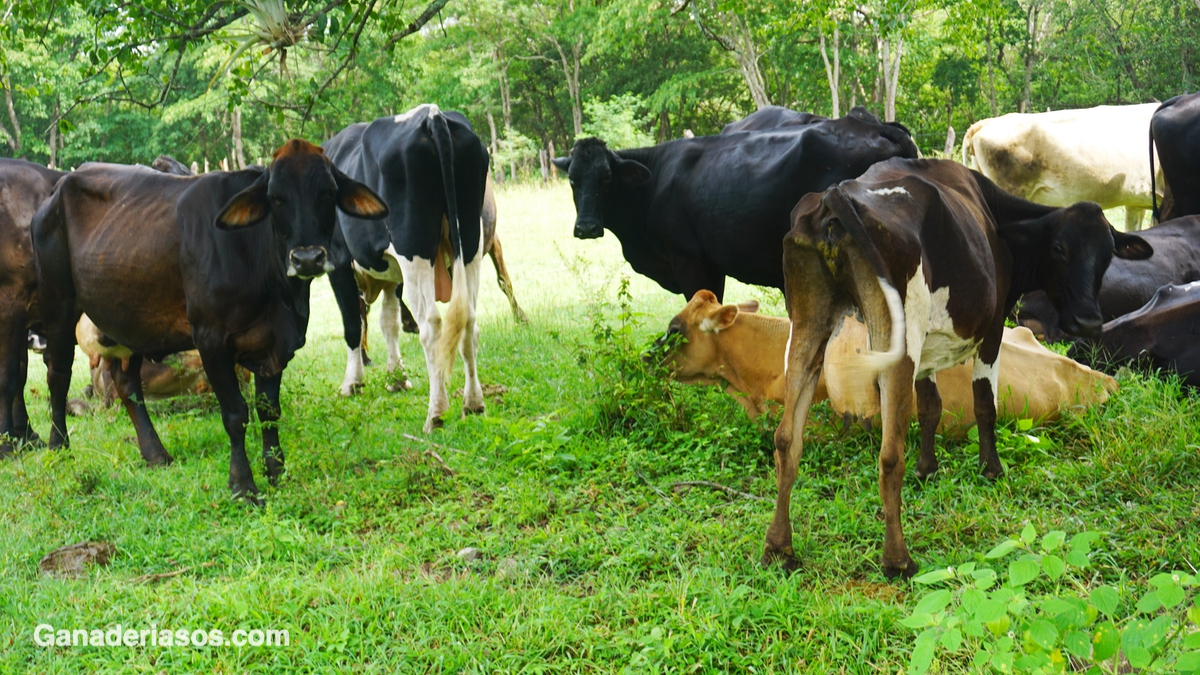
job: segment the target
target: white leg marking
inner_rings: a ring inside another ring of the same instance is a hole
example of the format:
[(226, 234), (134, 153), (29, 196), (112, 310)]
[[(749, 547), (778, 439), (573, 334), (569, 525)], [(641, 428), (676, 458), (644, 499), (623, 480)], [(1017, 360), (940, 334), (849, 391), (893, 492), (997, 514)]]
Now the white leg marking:
[(989, 365), (976, 355), (973, 364), (973, 371), (972, 382), (985, 379), (989, 381), (990, 386), (994, 403), (998, 412), (998, 382), (1000, 369), (999, 366), (1000, 355), (998, 353), (995, 363)]
[(387, 371), (390, 373), (404, 368), (398, 345), (400, 329), (400, 304), (395, 295), (396, 285), (390, 284), (381, 291), (382, 301), (382, 307), (380, 319), (380, 325), (385, 339), (387, 354)]
[[(484, 408), (483, 392), (477, 373), (477, 360), (480, 330), (476, 320), (476, 303), (480, 281), (483, 255), (476, 255), (473, 261), (465, 266), (465, 280), (468, 297), (468, 309), (466, 330), (459, 349), (464, 361), (465, 377), (463, 411), (482, 412)], [(453, 282), (460, 283), (460, 279)]]
[(354, 348), (348, 348), (348, 356), (346, 369), (344, 378), (340, 392), (342, 396), (351, 396), (362, 386), (364, 379), (364, 372), (361, 345)]
[(429, 405), (424, 429), (428, 433), (435, 427), (435, 423), (449, 408), (446, 384), (436, 360), (436, 346), (442, 330), (442, 320), (436, 305), (433, 261), (416, 256), (411, 261), (403, 257), (398, 260), (403, 274), (405, 297), (419, 328), (419, 334), (424, 353), (430, 384)]

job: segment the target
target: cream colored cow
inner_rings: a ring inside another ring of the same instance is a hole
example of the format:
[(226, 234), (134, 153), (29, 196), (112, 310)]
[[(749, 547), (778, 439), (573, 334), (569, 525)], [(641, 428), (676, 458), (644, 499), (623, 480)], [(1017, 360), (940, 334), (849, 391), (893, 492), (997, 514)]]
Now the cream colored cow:
[[(1010, 193), (1044, 205), (1067, 206), (1079, 201), (1095, 201), (1105, 209), (1121, 206), (1126, 207), (1126, 231), (1140, 229), (1143, 212), (1151, 207), (1151, 181), (1148, 137), (1150, 120), (1159, 103), (1137, 105), (1109, 106), (1031, 114), (1014, 113), (979, 121), (969, 128), (963, 139), (963, 163), (968, 165), (969, 155), (974, 154), (975, 168)], [(1161, 201), (1162, 174), (1159, 169), (1157, 179)]]
[[(668, 363), (677, 381), (696, 384), (725, 384), (725, 391), (736, 397), (752, 419), (784, 398), (784, 362), (790, 328), (788, 319), (756, 314), (757, 302), (722, 306), (710, 292), (701, 290), (669, 324), (668, 335), (679, 334), (687, 341), (669, 354)], [(1101, 404), (1118, 388), (1114, 379), (1044, 348), (1026, 328), (1005, 329), (1000, 358), (998, 418), (1003, 419), (1032, 419), (1040, 421), (1056, 420), (1063, 409)], [(877, 420), (880, 414), (879, 393), (871, 380), (862, 380), (849, 365), (868, 344), (865, 323), (848, 314), (827, 345), (824, 365), (813, 402), (829, 399), (834, 411), (849, 420)], [(936, 381), (943, 405), (943, 417), (939, 429), (945, 435), (962, 435), (974, 422), (971, 360), (963, 364), (937, 373)]]

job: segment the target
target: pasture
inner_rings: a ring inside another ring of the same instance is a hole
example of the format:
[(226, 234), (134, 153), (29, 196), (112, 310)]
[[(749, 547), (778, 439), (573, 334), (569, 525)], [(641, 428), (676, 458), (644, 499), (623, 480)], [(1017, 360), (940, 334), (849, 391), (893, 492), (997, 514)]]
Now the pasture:
[[(505, 389), (487, 398), (487, 415), (449, 421), (444, 429), (420, 441), (428, 384), (416, 336), (403, 335), (402, 350), (415, 390), (389, 394), (383, 366), (369, 369), (363, 393), (347, 400), (336, 393), (346, 359), (339, 318), (326, 280), (315, 283), (308, 341), (284, 375), (281, 433), (288, 471), (259, 509), (231, 500), (226, 484), (229, 444), (213, 397), (152, 403), (151, 412), (175, 465), (147, 469), (138, 454), (131, 423), (119, 406), (71, 418), (72, 449), (26, 451), (0, 465), (0, 672), (75, 673), (726, 672), (896, 672), (907, 665), (914, 632), (898, 623), (915, 602), (914, 585), (886, 581), (878, 570), (884, 529), (877, 487), (878, 433), (842, 432), (823, 406), (802, 458), (792, 509), (802, 569), (791, 575), (758, 565), (772, 504), (675, 483), (706, 480), (774, 500), (771, 436), (776, 419), (748, 422), (736, 402), (713, 388), (657, 387), (634, 371), (638, 352), (685, 303), (629, 269), (613, 236), (586, 242), (571, 237), (574, 208), (565, 181), (548, 188), (522, 186), (498, 190), (499, 230), (517, 294), (531, 324), (515, 325), (488, 263), (481, 292), (481, 380)], [(1123, 371), (1120, 391), (1102, 408), (1067, 417), (1047, 428), (1001, 430), (999, 451), (1008, 474), (994, 484), (980, 477), (970, 440), (941, 442), (942, 471), (926, 485), (912, 479), (917, 430), (910, 430), (903, 519), (911, 551), (923, 570), (965, 562), (1024, 527), (1102, 532), (1089, 581), (1138, 587), (1157, 572), (1188, 568), (1200, 558), (1196, 487), (1200, 482), (1200, 429), (1195, 398), (1174, 381)], [(287, 628), (289, 647), (37, 647), (31, 633), (40, 622), (64, 628)], [(113, 542), (117, 556), (77, 581), (41, 576), (37, 560), (60, 546), (87, 540)], [(36, 430), (45, 438), (49, 429), (44, 367), (35, 357), (26, 393)], [(729, 280), (728, 301), (758, 298), (766, 313), (782, 313), (780, 294)], [(371, 357), (379, 364), (385, 357), (375, 309), (371, 318)], [(72, 398), (87, 384), (86, 361), (76, 358)], [(941, 667), (954, 673), (970, 664), (949, 661)], [(247, 446), (260, 448), (253, 424)], [(462, 387), (460, 360), (452, 388)], [(618, 291), (628, 277), (628, 301)]]

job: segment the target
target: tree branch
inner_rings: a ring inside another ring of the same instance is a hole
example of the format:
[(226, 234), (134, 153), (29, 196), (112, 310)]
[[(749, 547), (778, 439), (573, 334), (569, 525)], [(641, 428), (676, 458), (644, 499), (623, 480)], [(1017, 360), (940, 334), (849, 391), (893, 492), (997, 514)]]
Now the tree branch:
[(423, 12), (412, 22), (407, 27), (391, 36), (384, 45), (384, 50), (388, 49), (398, 41), (418, 31), (435, 15), (447, 4), (448, 0), (432, 0)]

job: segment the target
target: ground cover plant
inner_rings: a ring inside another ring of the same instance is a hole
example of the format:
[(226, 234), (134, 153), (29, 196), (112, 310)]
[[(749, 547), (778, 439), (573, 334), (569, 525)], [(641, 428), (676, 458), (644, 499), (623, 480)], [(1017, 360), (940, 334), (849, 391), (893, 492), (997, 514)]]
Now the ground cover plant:
[[(337, 395), (345, 351), (328, 283), (314, 283), (314, 317), (307, 344), (285, 374), (281, 433), (288, 471), (260, 509), (230, 501), (225, 484), (229, 449), (214, 400), (177, 400), (152, 404), (158, 430), (177, 462), (166, 470), (143, 467), (127, 417), (116, 408), (70, 418), (73, 447), (66, 451), (28, 450), (0, 467), (0, 673), (579, 672), (895, 672), (908, 668), (920, 633), (904, 623), (935, 586), (887, 582), (878, 571), (883, 528), (876, 478), (877, 435), (842, 430), (823, 407), (806, 446), (793, 502), (800, 570), (789, 576), (758, 564), (772, 504), (680, 482), (707, 481), (773, 500), (772, 421), (749, 422), (735, 401), (715, 389), (664, 384), (636, 366), (645, 347), (685, 303), (628, 270), (613, 237), (581, 242), (570, 237), (574, 213), (567, 185), (506, 188), (498, 193), (501, 235), (519, 299), (531, 324), (515, 325), (489, 271), (482, 285), (481, 379), (505, 390), (487, 399), (488, 415), (453, 421), (427, 440), (421, 434), (427, 383), (417, 340), (405, 335), (401, 347), (416, 389), (389, 394), (383, 368), (370, 369), (364, 393), (348, 400)], [(1076, 574), (1082, 599), (1101, 586), (1120, 588), (1128, 605), (1155, 589), (1159, 574), (1192, 569), (1200, 555), (1195, 489), (1200, 482), (1200, 430), (1195, 399), (1174, 380), (1124, 372), (1120, 390), (1107, 405), (1044, 428), (1017, 423), (1003, 428), (1000, 454), (1008, 474), (994, 485), (979, 476), (969, 439), (940, 443), (941, 473), (923, 485), (910, 476), (903, 491), (905, 533), (923, 573), (967, 563), (1016, 532), (1097, 532), (1086, 569)], [(287, 629), (288, 647), (38, 647), (32, 631), (41, 622), (64, 628)], [(112, 542), (112, 561), (75, 580), (40, 574), (38, 559), (60, 546), (83, 541)], [(27, 394), (37, 431), (48, 432), (44, 369), (32, 366)], [(727, 299), (759, 299), (766, 313), (783, 309), (778, 293), (731, 283)], [(933, 672), (969, 672), (976, 662), (965, 653), (932, 661)], [(79, 360), (71, 396), (86, 385), (85, 363)], [(372, 325), (373, 356), (381, 361), (383, 340)]]

